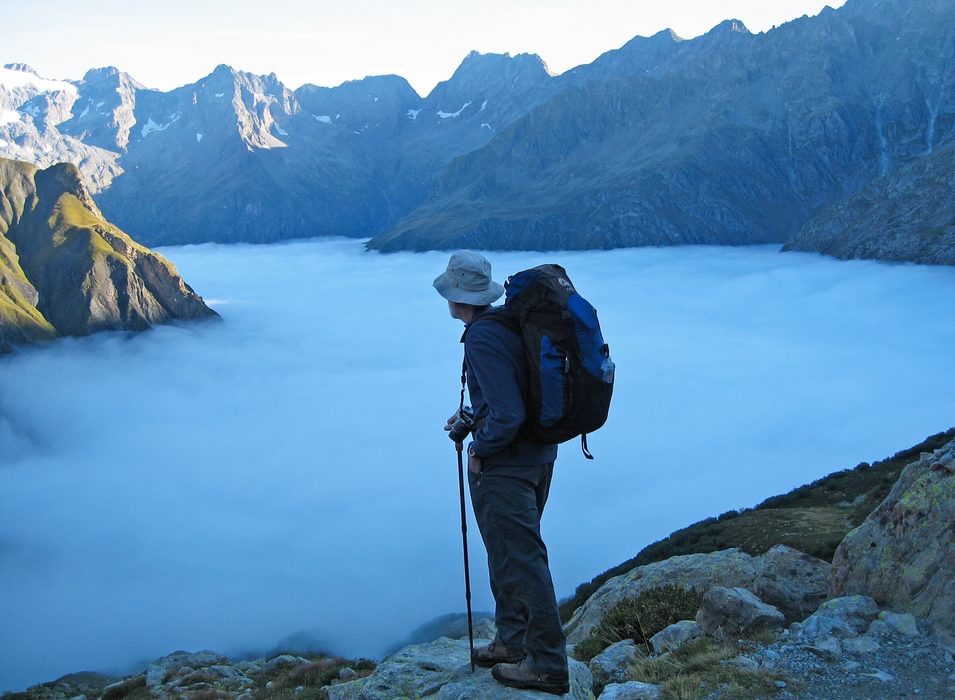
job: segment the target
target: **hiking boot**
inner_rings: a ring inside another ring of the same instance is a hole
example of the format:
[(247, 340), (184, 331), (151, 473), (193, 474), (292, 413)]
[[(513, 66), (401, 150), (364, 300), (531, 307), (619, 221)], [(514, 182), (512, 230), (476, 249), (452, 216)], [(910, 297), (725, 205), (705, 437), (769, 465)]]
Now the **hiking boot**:
[(537, 690), (557, 695), (562, 695), (569, 692), (569, 675), (567, 671), (560, 673), (539, 673), (525, 667), (524, 663), (517, 664), (509, 663), (499, 663), (493, 667), (491, 673), (495, 680), (506, 686), (521, 689)]
[(476, 649), (473, 653), (472, 659), (475, 665), (486, 668), (490, 668), (500, 663), (518, 663), (524, 659), (525, 655), (522, 651), (516, 651), (507, 649), (503, 644), (498, 644), (496, 640), (486, 646)]

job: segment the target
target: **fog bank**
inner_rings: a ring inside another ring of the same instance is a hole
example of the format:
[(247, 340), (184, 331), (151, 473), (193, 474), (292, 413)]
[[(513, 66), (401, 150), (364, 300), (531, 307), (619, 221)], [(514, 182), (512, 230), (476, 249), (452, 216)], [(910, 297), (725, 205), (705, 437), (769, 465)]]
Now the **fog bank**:
[[(0, 692), (82, 670), (129, 670), (175, 649), (233, 652), (269, 649), (286, 636), (303, 632), (339, 654), (375, 656), (431, 618), (465, 607), (455, 453), (441, 426), (457, 404), (462, 331), (430, 284), (447, 262), (447, 253), (367, 255), (356, 241), (332, 240), (257, 246), (193, 246), (163, 249), (188, 281), (222, 316), (223, 321), (60, 341), (0, 361)], [(840, 261), (807, 254), (780, 254), (775, 247), (737, 248), (690, 247), (569, 253), (490, 253), (496, 278), (541, 262), (560, 262), (597, 309), (618, 370), (611, 419), (589, 442), (597, 461), (586, 463), (575, 443), (562, 446), (544, 528), (559, 597), (674, 530), (701, 518), (744, 507), (840, 468), (883, 458), (955, 423), (955, 269)], [(492, 608), (479, 536), (470, 522), (474, 608)]]

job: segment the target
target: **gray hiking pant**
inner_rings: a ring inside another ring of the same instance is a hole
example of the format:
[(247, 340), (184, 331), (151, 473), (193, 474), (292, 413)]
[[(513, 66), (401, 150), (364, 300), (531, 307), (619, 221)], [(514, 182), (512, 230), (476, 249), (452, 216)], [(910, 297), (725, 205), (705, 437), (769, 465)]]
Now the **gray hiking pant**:
[(549, 492), (553, 468), (553, 462), (543, 465), (521, 466), (486, 464), (480, 475), (469, 474), (469, 487), (476, 520), (487, 551), (491, 590), (496, 604), (497, 641), (511, 650), (523, 650), (527, 655), (527, 666), (537, 672), (562, 673), (567, 670), (565, 643), (549, 568), (546, 548), (540, 534), (540, 520)]

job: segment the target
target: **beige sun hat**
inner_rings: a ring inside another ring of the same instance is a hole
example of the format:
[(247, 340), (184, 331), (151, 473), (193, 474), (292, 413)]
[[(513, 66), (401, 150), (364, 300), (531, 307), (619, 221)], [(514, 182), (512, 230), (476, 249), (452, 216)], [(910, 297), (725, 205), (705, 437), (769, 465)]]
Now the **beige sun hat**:
[(491, 263), (482, 255), (473, 251), (462, 250), (451, 255), (446, 271), (434, 280), (433, 285), (440, 295), (450, 301), (477, 306), (485, 306), (497, 300), (504, 292), (504, 287), (491, 279)]

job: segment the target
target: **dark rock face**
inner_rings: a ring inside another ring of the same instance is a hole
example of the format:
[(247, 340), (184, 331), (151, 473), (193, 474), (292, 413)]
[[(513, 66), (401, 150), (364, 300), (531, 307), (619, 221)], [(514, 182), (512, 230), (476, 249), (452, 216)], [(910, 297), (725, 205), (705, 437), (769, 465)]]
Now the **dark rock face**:
[(83, 335), (100, 330), (142, 330), (156, 323), (216, 316), (167, 261), (143, 247), (102, 217), (75, 166), (63, 163), (41, 171), (28, 164), (0, 159), (0, 340), (0, 346), (6, 347), (62, 335)]

